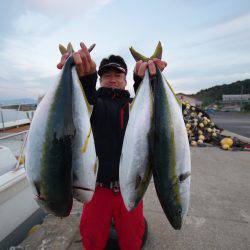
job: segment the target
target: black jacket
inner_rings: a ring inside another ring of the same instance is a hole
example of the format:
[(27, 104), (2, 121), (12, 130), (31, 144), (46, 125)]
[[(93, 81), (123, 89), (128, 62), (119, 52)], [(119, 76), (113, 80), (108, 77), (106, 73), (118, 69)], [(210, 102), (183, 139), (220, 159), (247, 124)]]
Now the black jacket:
[[(82, 85), (89, 103), (89, 104), (93, 105), (93, 111), (90, 119), (94, 137), (96, 152), (99, 159), (99, 167), (97, 181), (108, 185), (112, 181), (119, 181), (119, 164), (125, 130), (126, 128), (129, 116), (129, 104), (132, 100), (128, 91), (119, 89), (107, 88), (102, 87), (97, 90), (96, 91), (97, 73), (86, 76), (80, 78)], [(134, 78), (135, 81), (134, 86), (135, 92), (136, 92), (142, 79), (135, 75)]]

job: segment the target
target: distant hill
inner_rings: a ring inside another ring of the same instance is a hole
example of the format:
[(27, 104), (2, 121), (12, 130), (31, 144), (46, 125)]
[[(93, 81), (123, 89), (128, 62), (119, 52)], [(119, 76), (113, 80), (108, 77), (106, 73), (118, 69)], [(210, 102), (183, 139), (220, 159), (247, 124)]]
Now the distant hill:
[(236, 94), (241, 94), (242, 88), (243, 85), (243, 94), (250, 94), (250, 79), (246, 79), (246, 80), (234, 82), (230, 84), (226, 84), (220, 85), (205, 89), (201, 90), (195, 94), (189, 96), (196, 98), (200, 100), (206, 105), (210, 103), (211, 103), (222, 100), (222, 95)]
[(4, 100), (0, 100), (0, 105), (10, 105), (19, 104), (17, 105), (22, 104), (37, 104), (37, 100), (29, 98), (23, 98), (19, 99), (14, 99)]

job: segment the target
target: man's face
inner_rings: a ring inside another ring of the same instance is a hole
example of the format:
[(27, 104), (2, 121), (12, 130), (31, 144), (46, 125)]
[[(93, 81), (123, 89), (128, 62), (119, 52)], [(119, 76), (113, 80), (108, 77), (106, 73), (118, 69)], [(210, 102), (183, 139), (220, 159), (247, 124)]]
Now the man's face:
[(126, 83), (126, 77), (125, 73), (119, 71), (111, 70), (110, 70), (104, 73), (103, 73), (100, 79), (100, 83), (101, 87), (113, 88), (124, 89), (125, 89)]

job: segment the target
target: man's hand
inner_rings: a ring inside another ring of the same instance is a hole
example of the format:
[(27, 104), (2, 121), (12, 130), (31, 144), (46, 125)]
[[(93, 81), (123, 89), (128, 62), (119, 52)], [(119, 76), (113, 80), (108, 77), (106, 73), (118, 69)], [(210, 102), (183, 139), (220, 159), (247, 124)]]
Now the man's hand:
[(157, 58), (152, 58), (154, 59), (147, 61), (149, 62), (144, 62), (141, 60), (136, 63), (134, 71), (135, 74), (142, 78), (144, 77), (146, 69), (148, 68), (149, 70), (150, 75), (153, 76), (156, 74), (156, 64), (160, 70), (163, 71), (166, 66), (167, 66), (167, 62), (161, 60)]
[[(94, 61), (92, 60), (89, 52), (87, 48), (83, 42), (81, 42), (80, 45), (81, 49), (76, 52), (74, 52), (72, 56), (73, 56), (76, 67), (77, 72), (79, 77), (80, 77), (91, 74), (95, 72), (96, 72), (96, 65)], [(57, 66), (58, 69), (62, 69), (62, 68), (69, 56), (68, 52), (61, 57), (61, 61)]]

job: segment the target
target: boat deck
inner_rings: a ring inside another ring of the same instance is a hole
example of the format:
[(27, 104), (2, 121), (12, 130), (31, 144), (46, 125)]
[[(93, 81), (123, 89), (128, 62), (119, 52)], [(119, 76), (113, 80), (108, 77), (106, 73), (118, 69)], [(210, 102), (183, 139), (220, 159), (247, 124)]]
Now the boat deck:
[(3, 129), (0, 133), (2, 137), (3, 136), (6, 134), (18, 133), (25, 130), (28, 130), (30, 126), (30, 124), (24, 124), (20, 125), (17, 127), (14, 126), (14, 127), (5, 128), (4, 132)]
[[(18, 135), (14, 137), (5, 139), (4, 140), (0, 140), (0, 146), (8, 147), (13, 153), (16, 156), (18, 156), (20, 152), (21, 145), (23, 144), (24, 136), (26, 135), (22, 134), (20, 135)], [(7, 133), (3, 136), (11, 135), (13, 133)]]
[(15, 121), (6, 122), (3, 124), (4, 123), (0, 123), (0, 131), (2, 131), (7, 132), (5, 131), (13, 128), (23, 127), (21, 126), (29, 125), (30, 123), (30, 119), (22, 119)]
[[(144, 200), (144, 211), (149, 227), (148, 239), (144, 249), (156, 250), (161, 249), (244, 249), (250, 249), (250, 198), (249, 194), (250, 186), (250, 152), (240, 152), (224, 151), (214, 147), (208, 147), (206, 148), (191, 148), (192, 161), (191, 201), (189, 211), (186, 222), (181, 231), (176, 231), (172, 229), (163, 212), (159, 203), (155, 192), (153, 183), (151, 183), (146, 193)], [(64, 219), (57, 218), (51, 215), (47, 216), (39, 230), (23, 241), (20, 246), (27, 250), (32, 249), (58, 249), (78, 250), (82, 249), (80, 240), (81, 240), (78, 228), (81, 212), (81, 204), (75, 201), (74, 208), (70, 216)]]

